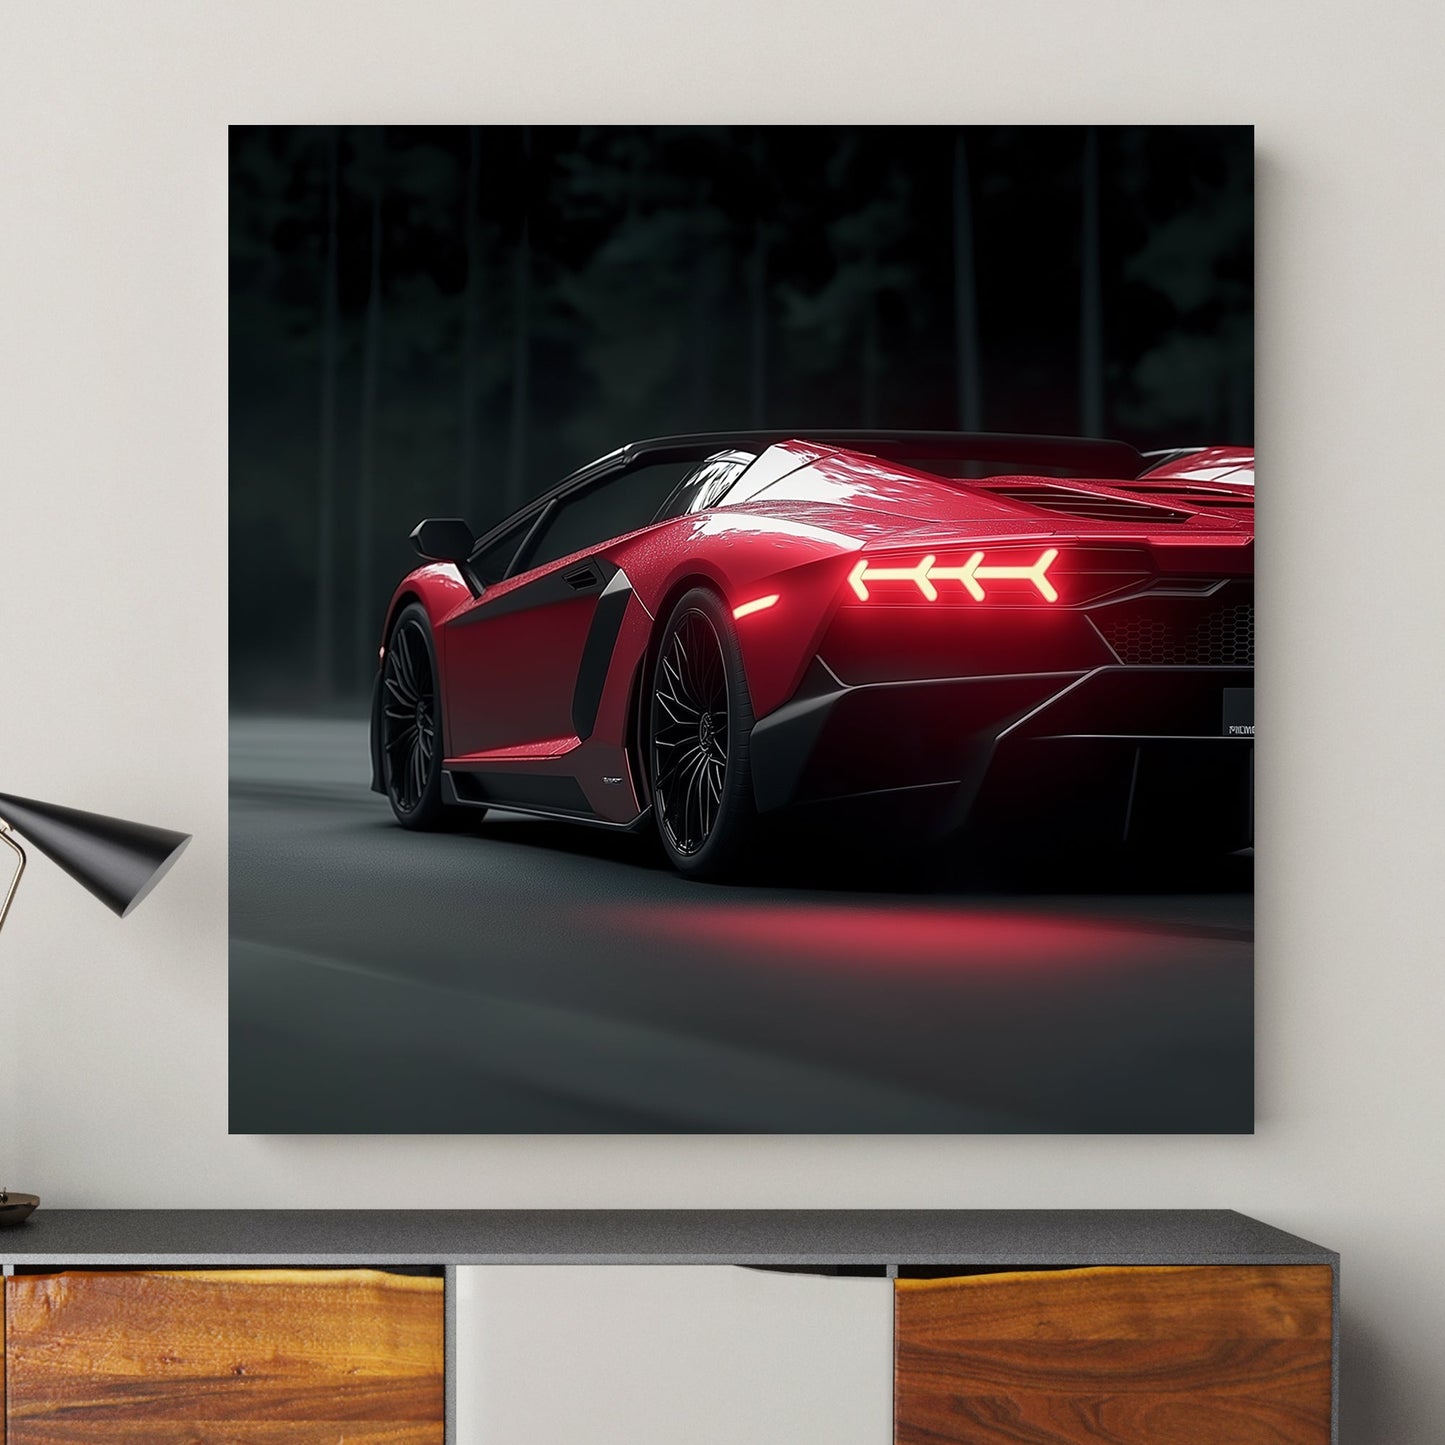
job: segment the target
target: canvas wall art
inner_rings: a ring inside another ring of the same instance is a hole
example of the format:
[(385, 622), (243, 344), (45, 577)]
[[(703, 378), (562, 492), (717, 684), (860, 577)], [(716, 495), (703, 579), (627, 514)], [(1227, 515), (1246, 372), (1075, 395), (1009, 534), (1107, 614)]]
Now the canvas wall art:
[(1250, 127), (240, 127), (230, 138), (230, 1125), (232, 1132), (1243, 1132), (1253, 1128), (1253, 136)]

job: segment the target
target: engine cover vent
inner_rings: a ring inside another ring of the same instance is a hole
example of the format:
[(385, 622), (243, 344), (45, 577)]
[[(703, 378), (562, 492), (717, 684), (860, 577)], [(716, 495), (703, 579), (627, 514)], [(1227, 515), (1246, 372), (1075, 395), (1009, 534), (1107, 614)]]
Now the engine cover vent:
[(1056, 514), (1106, 521), (1136, 521), (1147, 524), (1179, 524), (1189, 520), (1191, 513), (1164, 506), (1060, 486), (1042, 485), (991, 485), (984, 483), (980, 488), (993, 495)]

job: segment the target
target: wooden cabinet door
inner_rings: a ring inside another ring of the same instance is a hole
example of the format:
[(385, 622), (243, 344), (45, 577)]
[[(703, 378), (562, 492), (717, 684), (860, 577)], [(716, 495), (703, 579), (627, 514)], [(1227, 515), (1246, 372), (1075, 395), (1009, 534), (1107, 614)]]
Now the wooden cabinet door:
[(992, 1274), (933, 1280), (899, 1280), (895, 1290), (895, 1439), (898, 1445), (1299, 1445), (1330, 1445), (1332, 1389), (1332, 1274), (1327, 1266), (1293, 1267), (1130, 1267)]
[(444, 1281), (365, 1271), (266, 1271), (63, 1273), (5, 1279), (8, 1445), (340, 1445), (442, 1445), (444, 1434)]

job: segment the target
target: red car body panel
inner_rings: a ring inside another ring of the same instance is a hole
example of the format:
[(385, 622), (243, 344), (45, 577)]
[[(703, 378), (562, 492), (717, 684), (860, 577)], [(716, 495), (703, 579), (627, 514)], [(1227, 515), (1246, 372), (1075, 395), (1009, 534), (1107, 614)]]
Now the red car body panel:
[(543, 740), (572, 737), (571, 708), (576, 672), (595, 610), (595, 598), (576, 597), (535, 609), (499, 612), (494, 605), (470, 605), (458, 610), (444, 625), (445, 671), (446, 757), (461, 760), (474, 753), (533, 747)]
[[(454, 779), (491, 779), (489, 798), (507, 794), (498, 778), (570, 780), (586, 804), (533, 807), (625, 827), (647, 810), (647, 781), (638, 775), (637, 700), (652, 644), (673, 602), (692, 585), (711, 586), (731, 609), (768, 595), (778, 601), (735, 622), (754, 714), (760, 724), (792, 707), (826, 645), (854, 661), (823, 660), (835, 681), (847, 666), (868, 677), (920, 648), (916, 674), (898, 681), (929, 681), (930, 658), (952, 658), (971, 636), (978, 657), (1008, 657), (1007, 637), (1050, 657), (1059, 637), (1082, 629), (1081, 608), (1107, 604), (1109, 587), (1174, 597), (1171, 588), (1242, 586), (1253, 574), (1252, 452), (1234, 447), (1195, 450), (1131, 477), (1090, 479), (1018, 473), (955, 481), (897, 460), (812, 442), (787, 440), (764, 451), (723, 506), (658, 522), (484, 587), (477, 596), (457, 565), (432, 563), (406, 576), (393, 596), (386, 627), (407, 599), (420, 600), (430, 618), (441, 674), (446, 768)], [(972, 559), (988, 575), (1036, 566), (1049, 551), (1059, 597), (1051, 604), (1026, 580), (989, 581), (989, 594), (975, 603), (960, 582)], [(917, 567), (927, 557), (941, 577), (931, 602), (908, 582), (886, 581), (860, 600), (848, 580), (860, 560), (883, 573)], [(1122, 665), (1090, 632), (1088, 647), (1050, 678)], [(1004, 712), (1026, 706), (1037, 686), (1014, 687)], [(591, 681), (583, 727), (577, 718), (584, 671)], [(863, 753), (885, 741), (870, 735), (858, 742)]]
[(1254, 487), (1255, 455), (1253, 449), (1237, 447), (1206, 447), (1173, 456), (1150, 470), (1145, 476), (1152, 481), (1176, 479), (1183, 481)]

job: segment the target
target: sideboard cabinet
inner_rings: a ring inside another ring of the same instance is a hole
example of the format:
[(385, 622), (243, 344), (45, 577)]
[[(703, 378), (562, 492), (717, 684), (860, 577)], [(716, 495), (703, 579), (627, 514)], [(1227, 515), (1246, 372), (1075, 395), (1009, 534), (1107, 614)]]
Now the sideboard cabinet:
[(733, 1211), (302, 1213), (51, 1211), (0, 1235), (4, 1314), (0, 1402), (3, 1445), (282, 1445), (493, 1445), (675, 1445), (1018, 1445), (1330, 1445), (1336, 1441), (1338, 1256), (1230, 1211), (1096, 1212)]
[(1331, 1440), (1333, 1284), (1328, 1266), (1140, 1266), (994, 1274), (899, 1281), (896, 1290), (896, 1438), (900, 1445), (931, 1445), (952, 1440), (975, 1445), (1014, 1445), (1018, 1442), (1197, 1442), (1208, 1445), (1324, 1445)]
[(443, 1278), (395, 1275), (373, 1270), (244, 1269), (219, 1271), (67, 1271), (18, 1274), (5, 1280), (6, 1445), (100, 1445), (104, 1442), (188, 1445), (192, 1442), (361, 1440), (398, 1445), (443, 1445), (445, 1409)]

